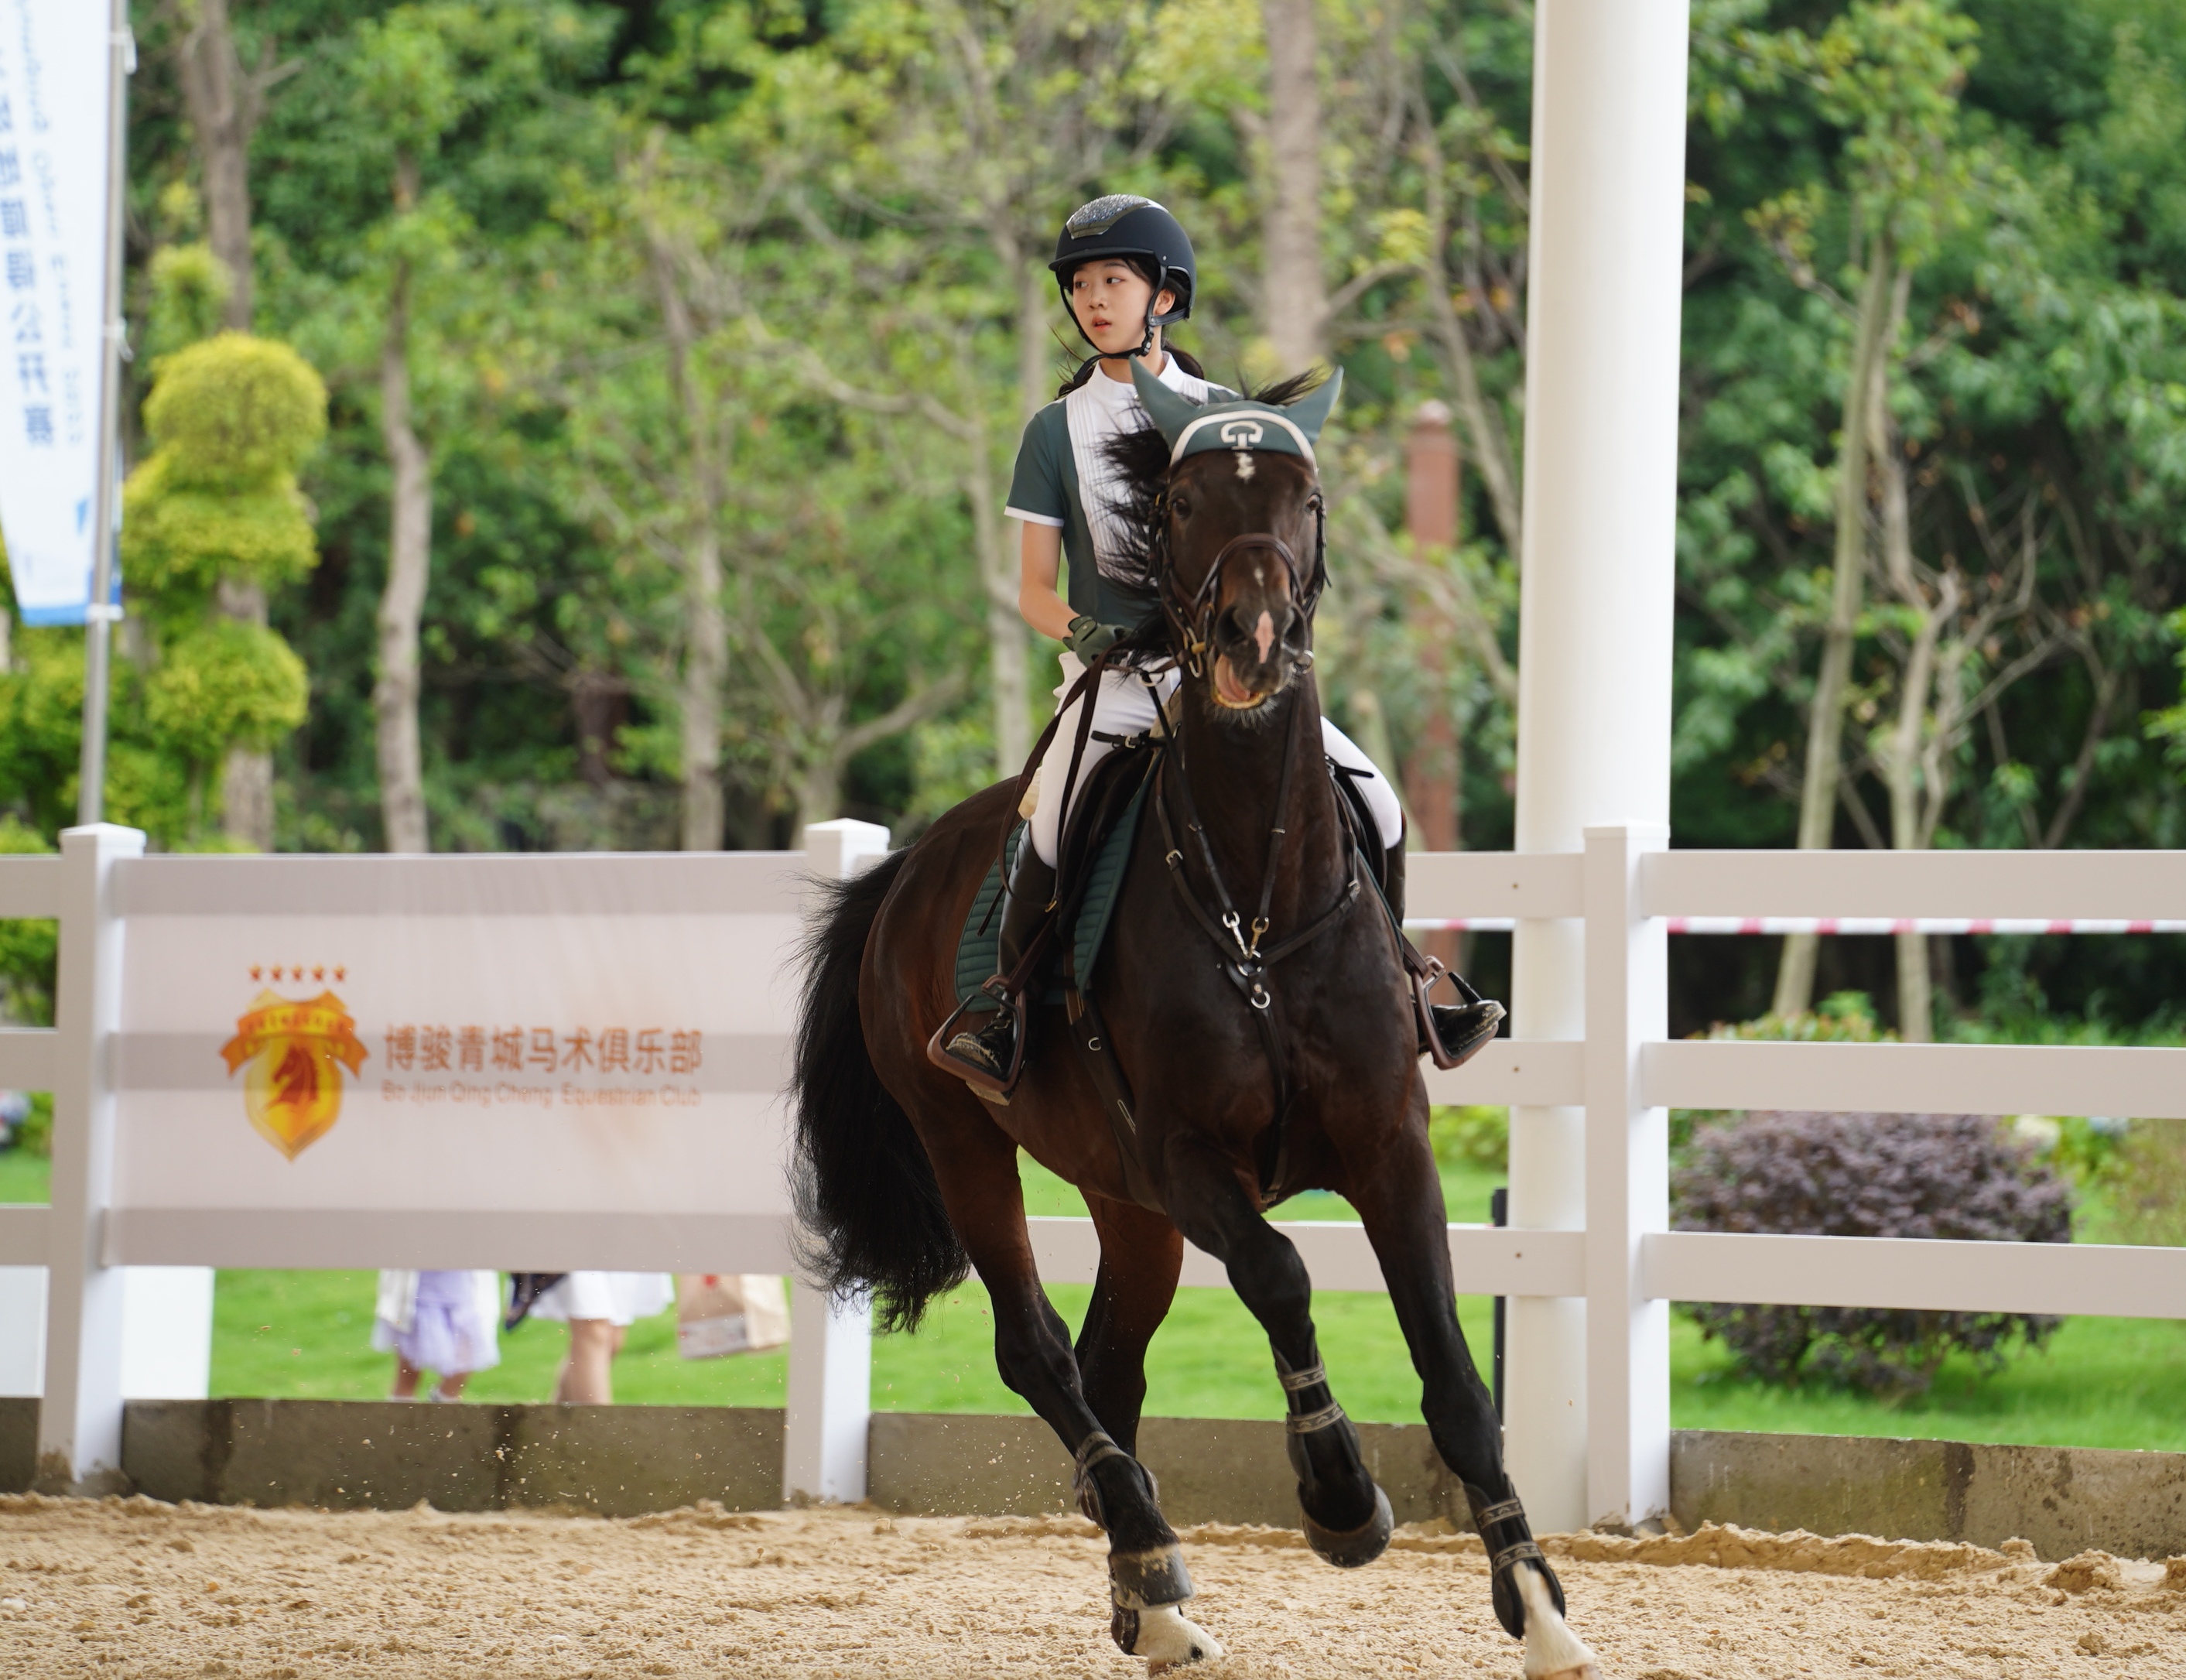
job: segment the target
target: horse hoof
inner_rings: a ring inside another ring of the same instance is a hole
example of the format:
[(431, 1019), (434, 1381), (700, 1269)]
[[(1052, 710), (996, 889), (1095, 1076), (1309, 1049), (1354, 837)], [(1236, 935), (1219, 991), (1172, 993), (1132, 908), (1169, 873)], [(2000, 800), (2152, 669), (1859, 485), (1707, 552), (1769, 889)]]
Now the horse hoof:
[(1312, 1549), (1326, 1561), (1339, 1568), (1357, 1568), (1374, 1561), (1385, 1551), (1393, 1530), (1393, 1513), (1385, 1492), (1377, 1484), (1375, 1488), (1375, 1511), (1367, 1521), (1352, 1531), (1339, 1532), (1324, 1528), (1302, 1510), (1303, 1529)]
[(1135, 1610), (1117, 1605), (1112, 1612), (1112, 1635), (1122, 1652), (1146, 1658), (1150, 1674), (1160, 1674), (1168, 1669), (1224, 1655), (1224, 1648), (1213, 1637), (1182, 1615), (1177, 1604), (1169, 1604)]
[(1527, 1680), (1600, 1680), (1593, 1652), (1573, 1633), (1558, 1610), (1543, 1571), (1522, 1563), (1513, 1571), (1517, 1590), (1523, 1604), (1525, 1624), (1523, 1672)]

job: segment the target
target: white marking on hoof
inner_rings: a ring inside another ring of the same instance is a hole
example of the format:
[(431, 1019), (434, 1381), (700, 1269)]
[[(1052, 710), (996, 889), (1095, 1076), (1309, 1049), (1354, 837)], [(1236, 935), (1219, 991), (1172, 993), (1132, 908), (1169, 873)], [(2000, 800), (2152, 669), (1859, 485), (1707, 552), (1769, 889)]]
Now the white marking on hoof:
[(1224, 1648), (1213, 1637), (1182, 1615), (1177, 1604), (1165, 1604), (1139, 1611), (1139, 1631), (1131, 1654), (1147, 1658), (1150, 1674), (1158, 1674), (1172, 1667), (1225, 1655)]
[(1600, 1680), (1593, 1652), (1576, 1636), (1556, 1610), (1545, 1579), (1538, 1570), (1522, 1565), (1515, 1571), (1516, 1585), (1525, 1612), (1523, 1672), (1526, 1680)]

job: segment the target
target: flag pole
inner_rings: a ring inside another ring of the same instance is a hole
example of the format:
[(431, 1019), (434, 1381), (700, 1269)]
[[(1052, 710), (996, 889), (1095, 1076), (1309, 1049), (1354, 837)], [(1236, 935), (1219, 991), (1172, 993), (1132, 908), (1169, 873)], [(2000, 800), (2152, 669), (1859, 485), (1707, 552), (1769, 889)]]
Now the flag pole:
[(94, 546), (91, 597), (87, 606), (85, 688), (77, 820), (81, 826), (98, 823), (103, 818), (111, 633), (121, 608), (112, 602), (116, 524), (115, 515), (120, 430), (121, 363), (125, 333), (123, 316), (124, 199), (126, 176), (126, 87), (135, 58), (126, 0), (110, 0), (107, 244), (103, 303), (104, 341), (98, 415), (101, 431), (92, 523)]

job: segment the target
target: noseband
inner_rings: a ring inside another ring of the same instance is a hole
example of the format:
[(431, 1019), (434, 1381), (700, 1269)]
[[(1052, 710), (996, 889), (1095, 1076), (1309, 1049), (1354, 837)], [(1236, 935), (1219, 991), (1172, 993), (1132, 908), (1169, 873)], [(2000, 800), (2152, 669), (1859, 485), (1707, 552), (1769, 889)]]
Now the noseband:
[(1179, 647), (1179, 657), (1196, 679), (1202, 676), (1225, 567), (1233, 557), (1253, 551), (1271, 553), (1284, 565), (1289, 602), (1299, 618), (1310, 621), (1326, 583), (1326, 507), (1317, 503), (1314, 562), (1309, 575), (1304, 575), (1292, 549), (1270, 532), (1247, 532), (1231, 538), (1219, 552), (1197, 589), (1185, 597), (1176, 587), (1174, 568), (1168, 552), (1167, 492), (1163, 492), (1155, 512), (1162, 606)]

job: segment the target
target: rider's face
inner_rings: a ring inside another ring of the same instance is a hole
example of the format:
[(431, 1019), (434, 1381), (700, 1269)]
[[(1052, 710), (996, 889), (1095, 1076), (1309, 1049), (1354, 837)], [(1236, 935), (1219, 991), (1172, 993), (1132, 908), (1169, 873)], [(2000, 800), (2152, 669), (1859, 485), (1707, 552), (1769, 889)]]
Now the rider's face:
[(1071, 276), (1071, 304), (1080, 327), (1104, 356), (1129, 356), (1137, 350), (1145, 336), (1149, 301), (1159, 301), (1161, 313), (1174, 305), (1174, 294), (1165, 288), (1156, 300), (1151, 284), (1126, 262), (1115, 260), (1098, 260), (1081, 265)]

